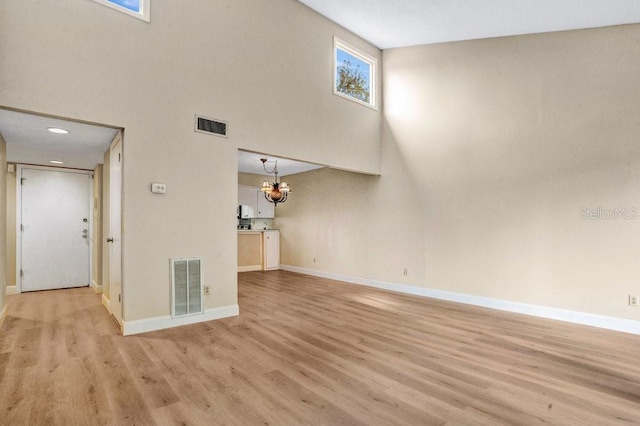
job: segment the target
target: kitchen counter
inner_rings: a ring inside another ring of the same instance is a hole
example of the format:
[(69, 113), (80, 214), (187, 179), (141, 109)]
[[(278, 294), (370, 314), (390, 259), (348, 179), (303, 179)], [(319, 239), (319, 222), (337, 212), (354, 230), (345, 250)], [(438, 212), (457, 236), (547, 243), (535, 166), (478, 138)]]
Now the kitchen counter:
[(238, 236), (238, 271), (242, 272), (278, 269), (279, 265), (279, 231), (271, 229), (253, 229), (251, 230), (237, 230)]

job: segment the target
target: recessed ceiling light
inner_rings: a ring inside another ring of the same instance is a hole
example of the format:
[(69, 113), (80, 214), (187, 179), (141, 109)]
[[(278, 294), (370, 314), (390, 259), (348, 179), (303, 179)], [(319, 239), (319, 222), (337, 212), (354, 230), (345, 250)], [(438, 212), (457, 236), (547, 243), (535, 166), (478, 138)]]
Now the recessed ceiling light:
[(50, 160), (49, 162), (53, 164), (64, 164), (64, 162), (63, 161), (55, 160)]
[(46, 129), (50, 132), (58, 134), (68, 134), (69, 132), (70, 131), (60, 128), (53, 127), (49, 127)]

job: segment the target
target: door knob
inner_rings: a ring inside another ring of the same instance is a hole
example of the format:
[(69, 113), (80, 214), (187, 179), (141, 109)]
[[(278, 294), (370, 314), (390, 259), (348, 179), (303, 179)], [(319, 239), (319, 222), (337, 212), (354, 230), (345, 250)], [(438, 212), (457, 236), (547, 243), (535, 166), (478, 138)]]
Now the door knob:
[(111, 243), (115, 240), (111, 237), (109, 238), (108, 238), (105, 240), (109, 243)]

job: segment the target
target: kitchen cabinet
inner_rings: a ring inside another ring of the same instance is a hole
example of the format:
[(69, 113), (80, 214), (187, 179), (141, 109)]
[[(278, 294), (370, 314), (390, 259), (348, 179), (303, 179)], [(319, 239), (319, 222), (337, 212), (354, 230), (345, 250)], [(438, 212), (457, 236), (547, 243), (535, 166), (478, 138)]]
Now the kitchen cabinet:
[(270, 270), (279, 269), (280, 253), (279, 230), (268, 230), (263, 232), (263, 253), (264, 257), (263, 264), (263, 270)]
[(257, 210), (257, 206), (256, 189), (255, 187), (239, 185), (238, 188), (238, 204), (248, 206), (248, 212), (241, 218), (251, 218), (255, 217), (255, 213)]
[(257, 218), (274, 218), (275, 212), (275, 204), (268, 201), (265, 197), (264, 193), (258, 188), (257, 193)]
[(259, 271), (263, 270), (263, 235), (261, 231), (238, 231), (238, 272)]
[(264, 194), (259, 187), (240, 185), (238, 187), (238, 204), (248, 206), (248, 213), (241, 218), (274, 218), (275, 211), (274, 204), (265, 199)]

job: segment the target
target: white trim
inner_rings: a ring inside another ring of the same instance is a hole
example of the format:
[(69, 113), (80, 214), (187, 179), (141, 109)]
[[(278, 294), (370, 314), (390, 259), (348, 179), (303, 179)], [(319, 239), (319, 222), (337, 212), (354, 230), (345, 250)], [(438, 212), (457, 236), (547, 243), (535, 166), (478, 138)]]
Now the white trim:
[[(360, 104), (375, 110), (378, 110), (378, 95), (377, 90), (378, 68), (377, 59), (374, 57), (342, 40), (336, 36), (334, 36), (333, 61), (333, 92), (334, 94), (343, 98)], [(370, 98), (370, 102), (365, 102), (336, 90), (337, 84), (337, 77), (336, 73), (338, 65), (337, 54), (338, 49), (343, 51), (370, 65), (369, 80)]]
[(5, 293), (7, 295), (11, 295), (16, 294), (17, 290), (15, 285), (11, 286), (6, 286), (6, 290)]
[(22, 280), (21, 273), (21, 268), (22, 258), (21, 260), (22, 244), (21, 219), (22, 206), (21, 181), (20, 173), (21, 175), (20, 165), (16, 164), (15, 194), (16, 194), (15, 210), (16, 234), (16, 247), (15, 260), (16, 258), (15, 271), (16, 274), (15, 279), (14, 294), (18, 294), (21, 293), (21, 284)]
[(94, 290), (95, 292), (99, 294), (103, 292), (103, 287), (102, 285), (98, 285), (95, 280), (92, 280), (91, 282), (91, 286)]
[(4, 323), (4, 321), (8, 313), (8, 309), (7, 306), (8, 306), (5, 302), (5, 304), (0, 312), (0, 329), (1, 329)]
[(126, 14), (133, 17), (137, 18), (146, 22), (150, 22), (150, 0), (140, 0), (140, 6), (141, 10), (139, 14), (126, 8), (113, 3), (106, 0), (92, 0), (102, 5), (112, 9)]
[(280, 265), (282, 270), (372, 287), (408, 294), (449, 301), (539, 317), (624, 332), (640, 335), (640, 321), (631, 320), (601, 315), (522, 303), (473, 295), (419, 287), (370, 279), (355, 277), (288, 265)]
[(124, 321), (122, 332), (124, 336), (142, 333), (175, 327), (220, 319), (239, 315), (239, 306), (236, 304), (221, 307), (206, 309), (204, 314), (184, 316), (173, 318), (169, 315), (132, 321)]
[(258, 271), (262, 271), (263, 269), (262, 265), (249, 265), (247, 266), (238, 266), (238, 271), (239, 273), (244, 272)]
[(106, 294), (102, 293), (101, 300), (102, 305), (105, 307), (109, 314), (112, 314), (111, 307), (110, 299), (108, 298)]

